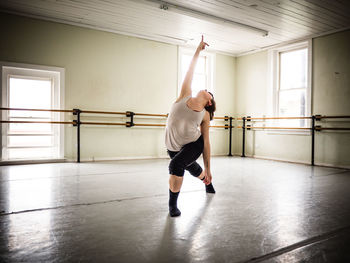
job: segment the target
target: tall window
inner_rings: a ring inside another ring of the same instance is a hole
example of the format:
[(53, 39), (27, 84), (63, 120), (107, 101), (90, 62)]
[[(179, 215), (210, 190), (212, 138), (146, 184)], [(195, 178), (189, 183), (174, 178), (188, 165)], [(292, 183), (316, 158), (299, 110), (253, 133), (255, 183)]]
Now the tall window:
[[(311, 57), (309, 43), (305, 42), (275, 50), (274, 55), (274, 77), (274, 116), (283, 117), (306, 117), (311, 115), (311, 93), (310, 66)], [(308, 121), (304, 119), (297, 119), (295, 120), (279, 120), (278, 124), (282, 126), (291, 127), (304, 127), (308, 126)]]
[[(62, 79), (63, 69), (55, 69), (55, 71), (47, 68), (31, 66), (31, 67), (24, 66), (1, 64), (2, 75), (2, 107), (10, 108), (33, 109), (58, 109), (63, 106), (63, 102), (60, 90)], [(63, 127), (57, 124), (17, 123), (11, 123), (7, 124), (2, 124), (2, 144), (1, 161), (19, 160), (54, 159), (63, 158)], [(43, 111), (32, 111), (10, 110), (8, 111), (2, 111), (2, 119), (12, 121), (59, 121), (65, 117), (58, 113)]]
[[(214, 55), (202, 51), (198, 59), (195, 70), (192, 82), (192, 96), (196, 96), (197, 93), (201, 90), (206, 89), (209, 91), (213, 92), (213, 81), (214, 77), (213, 75), (214, 59)], [(193, 55), (195, 51), (193, 50), (189, 50), (180, 48), (179, 53), (179, 83), (178, 96), (180, 93), (182, 84), (186, 74), (191, 62)]]

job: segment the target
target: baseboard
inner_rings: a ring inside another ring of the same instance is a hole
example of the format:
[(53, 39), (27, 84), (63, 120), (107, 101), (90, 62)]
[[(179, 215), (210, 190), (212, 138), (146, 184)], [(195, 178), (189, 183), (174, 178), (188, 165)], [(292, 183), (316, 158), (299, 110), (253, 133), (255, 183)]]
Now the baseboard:
[[(159, 159), (165, 159), (169, 157), (165, 155), (164, 156), (160, 156), (156, 157), (152, 156), (141, 156), (123, 157), (101, 157), (81, 158), (80, 162), (97, 162), (110, 161), (114, 161), (133, 160), (140, 160)], [(76, 159), (67, 159), (70, 160), (72, 162), (76, 162)]]
[[(290, 163), (299, 164), (308, 165), (312, 166), (310, 162), (298, 161), (292, 161), (287, 159), (272, 157), (266, 156), (250, 155), (246, 155), (246, 157), (250, 158), (275, 161)], [(344, 165), (337, 165), (326, 163), (315, 163), (315, 166), (322, 167), (334, 168), (345, 169), (350, 169), (350, 166)], [(235, 154), (235, 156), (241, 156), (241, 154)]]
[(65, 159), (43, 159), (41, 160), (22, 160), (4, 161), (0, 161), (0, 166), (15, 165), (19, 165), (36, 164), (53, 163), (62, 163), (69, 162), (69, 160)]
[(315, 166), (325, 167), (334, 168), (338, 168), (350, 170), (350, 166), (346, 165), (337, 165), (335, 166), (331, 164), (323, 163), (316, 163)]

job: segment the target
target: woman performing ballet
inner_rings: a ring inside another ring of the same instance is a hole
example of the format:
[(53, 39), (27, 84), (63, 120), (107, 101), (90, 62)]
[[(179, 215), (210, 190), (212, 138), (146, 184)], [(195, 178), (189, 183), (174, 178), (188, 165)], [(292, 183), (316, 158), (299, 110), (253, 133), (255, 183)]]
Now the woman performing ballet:
[[(169, 180), (169, 212), (171, 217), (179, 216), (181, 213), (177, 206), (177, 201), (183, 181), (183, 176), (186, 169), (191, 174), (204, 182), (207, 193), (216, 193), (212, 184), (212, 177), (210, 169), (210, 152), (209, 129), (210, 120), (212, 120), (216, 109), (216, 105), (212, 94), (206, 90), (202, 90), (193, 98), (191, 86), (195, 67), (200, 53), (208, 44), (204, 42), (203, 37), (193, 57), (189, 68), (184, 79), (180, 95), (172, 106), (167, 120), (165, 142), (171, 160), (169, 166), (170, 179)], [(204, 171), (196, 161), (203, 152)]]

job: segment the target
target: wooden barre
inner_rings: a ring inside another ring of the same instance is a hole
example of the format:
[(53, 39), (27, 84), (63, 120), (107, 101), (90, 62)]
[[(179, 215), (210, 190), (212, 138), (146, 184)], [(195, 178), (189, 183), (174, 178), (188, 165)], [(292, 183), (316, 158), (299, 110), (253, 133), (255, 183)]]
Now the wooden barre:
[[(162, 117), (166, 117), (167, 119), (168, 115), (169, 114), (151, 114), (139, 113), (134, 113), (136, 117), (136, 115), (143, 116), (149, 116)], [(212, 119), (216, 119), (229, 120), (230, 117), (215, 117)]]
[[(247, 127), (246, 125), (245, 129), (296, 129), (309, 130), (312, 128), (308, 128), (294, 127)], [(243, 128), (243, 126), (237, 126), (237, 128)]]
[(51, 109), (32, 109), (16, 108), (0, 108), (0, 110), (8, 110), (25, 111), (40, 111), (57, 112), (66, 112), (73, 113), (73, 110), (67, 110)]
[(0, 120), (0, 123), (25, 123), (46, 124), (72, 124), (73, 126), (74, 122), (73, 121), (71, 122), (67, 122), (51, 121), (14, 121)]
[[(134, 124), (134, 126), (151, 126), (160, 127), (164, 127), (167, 125), (163, 124)], [(220, 125), (222, 126), (218, 125), (220, 126), (210, 126), (208, 127), (217, 128), (230, 128), (230, 126), (226, 126)], [(232, 127), (234, 127), (233, 125)]]
[(152, 127), (150, 126), (159, 127), (164, 127), (167, 125), (163, 124), (134, 124), (134, 126), (141, 126)]
[(139, 113), (133, 113), (136, 115), (143, 116), (147, 116), (162, 117), (168, 117), (168, 114), (153, 114)]
[(317, 119), (321, 119), (336, 118), (350, 118), (350, 116), (316, 116)]
[(126, 115), (126, 112), (114, 112), (98, 111), (93, 111), (85, 110), (81, 110), (81, 113), (97, 114), (111, 114), (122, 115)]
[[(312, 119), (312, 117), (263, 117), (259, 118), (259, 117), (257, 118), (247, 118), (244, 120), (258, 120), (262, 119), (260, 120), (273, 119)], [(243, 118), (237, 118), (237, 120), (243, 120)]]
[(124, 126), (127, 124), (125, 123), (114, 123), (98, 122), (80, 122), (81, 125), (115, 125)]
[[(220, 125), (212, 125), (214, 126), (210, 126), (208, 127), (217, 128), (230, 128), (229, 124), (228, 126)], [(231, 128), (234, 128), (234, 126), (231, 126)]]
[[(217, 119), (228, 120), (231, 118), (229, 117), (215, 117), (212, 119)], [(234, 119), (234, 118), (233, 117), (233, 119)]]
[(350, 130), (350, 128), (338, 127), (340, 128), (334, 127), (333, 128), (331, 127), (326, 128), (328, 127), (323, 128), (321, 127), (315, 127), (316, 132), (317, 131), (324, 130)]

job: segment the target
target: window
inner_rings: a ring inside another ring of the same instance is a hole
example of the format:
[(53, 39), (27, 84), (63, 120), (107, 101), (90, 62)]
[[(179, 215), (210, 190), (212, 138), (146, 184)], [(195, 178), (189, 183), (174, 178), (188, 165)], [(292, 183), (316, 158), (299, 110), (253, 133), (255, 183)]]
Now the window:
[[(64, 69), (48, 67), (1, 63), (2, 103), (2, 107), (9, 108), (38, 109), (59, 109), (63, 108), (63, 95), (60, 88), (63, 82)], [(25, 160), (48, 159), (58, 159), (63, 158), (63, 139), (64, 129), (63, 125), (53, 124), (13, 123), (8, 124), (2, 124), (2, 144), (1, 161)], [(42, 111), (27, 111), (11, 110), (9, 111), (2, 111), (2, 119), (12, 121), (59, 121), (65, 119), (61, 113)]]
[[(270, 54), (270, 59), (272, 59), (273, 104), (273, 116), (282, 117), (307, 117), (311, 115), (311, 51), (310, 47), (311, 43), (306, 42), (296, 44), (273, 50)], [(279, 120), (274, 123), (284, 127), (308, 127), (309, 121), (305, 119), (290, 119), (286, 120)]]
[[(214, 77), (213, 75), (214, 59), (215, 59), (214, 55), (206, 52), (202, 51), (198, 59), (193, 78), (192, 83), (192, 96), (196, 96), (197, 93), (201, 90), (206, 89), (211, 92), (213, 92), (213, 81)], [(195, 51), (181, 48), (179, 50), (179, 67), (178, 72), (179, 70), (178, 96), (181, 91), (181, 87), (186, 74), (191, 62), (193, 55)]]

